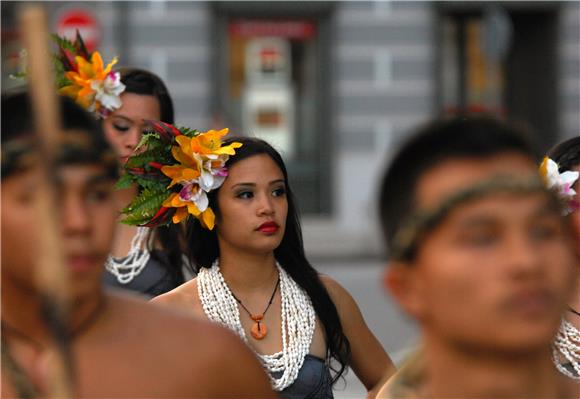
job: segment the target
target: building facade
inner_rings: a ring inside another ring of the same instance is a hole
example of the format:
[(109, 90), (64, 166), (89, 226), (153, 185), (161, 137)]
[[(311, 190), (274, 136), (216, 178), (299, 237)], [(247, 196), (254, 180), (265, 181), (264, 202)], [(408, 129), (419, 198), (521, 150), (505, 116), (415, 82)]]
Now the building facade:
[[(285, 155), (302, 210), (306, 248), (311, 256), (345, 258), (375, 257), (381, 254), (376, 207), (377, 181), (394, 148), (413, 128), (435, 116), (466, 110), (487, 111), (524, 120), (533, 128), (546, 148), (559, 140), (580, 134), (580, 2), (496, 2), (494, 8), (485, 2), (419, 2), (397, 1), (318, 2), (189, 2), (153, 1), (145, 2), (45, 2), (53, 30), (75, 27), (63, 17), (79, 9), (95, 17), (90, 27), (96, 42), (106, 60), (119, 55), (120, 65), (147, 68), (165, 79), (175, 103), (177, 123), (203, 130), (228, 125), (235, 134), (255, 134), (273, 141)], [(16, 10), (22, 3), (2, 2), (3, 87), (14, 84), (6, 76), (14, 69), (17, 44)]]

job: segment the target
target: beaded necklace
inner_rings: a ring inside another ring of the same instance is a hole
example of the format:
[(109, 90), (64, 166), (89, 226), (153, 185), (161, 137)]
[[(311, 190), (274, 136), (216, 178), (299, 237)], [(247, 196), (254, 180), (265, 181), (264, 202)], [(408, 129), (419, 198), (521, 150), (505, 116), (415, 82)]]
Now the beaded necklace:
[[(270, 355), (256, 354), (269, 376), (273, 389), (277, 391), (281, 391), (293, 383), (296, 379), (305, 357), (309, 352), (315, 326), (316, 315), (310, 299), (304, 291), (285, 271), (277, 262), (281, 300), (281, 321), (282, 351)], [(219, 267), (219, 259), (217, 259), (210, 268), (202, 268), (197, 276), (198, 294), (206, 316), (211, 320), (222, 324), (234, 331), (248, 344), (248, 339), (240, 321), (239, 305), (221, 274)]]
[[(10, 349), (6, 340), (6, 333), (29, 344), (35, 351), (39, 352), (44, 349), (39, 343), (22, 332), (2, 321), (1, 327), (2, 331), (0, 348), (1, 354), (1, 365), (6, 370), (8, 377), (12, 382), (19, 398), (28, 399), (32, 399), (42, 397), (40, 389), (34, 384), (29, 375), (25, 372), (24, 368), (19, 365), (10, 352)], [(104, 300), (100, 300), (94, 310), (77, 326), (71, 331), (64, 331), (67, 335), (67, 339), (73, 340), (81, 335), (94, 325), (102, 314), (106, 304)], [(72, 362), (71, 353), (67, 351), (66, 356), (69, 362)], [(72, 363), (69, 363), (70, 370), (72, 373)]]
[[(580, 331), (571, 323), (564, 319), (562, 321), (554, 342), (552, 352), (552, 358), (555, 365), (560, 372), (570, 378), (580, 381)], [(560, 360), (562, 356), (567, 360), (572, 367), (573, 371), (568, 370)], [(569, 310), (573, 313), (578, 315), (578, 312), (571, 308)]]
[(131, 247), (127, 256), (123, 258), (116, 258), (110, 255), (109, 256), (105, 264), (106, 270), (115, 276), (120, 284), (128, 284), (137, 276), (142, 272), (150, 258), (150, 254), (145, 244), (149, 228), (145, 227), (138, 227), (136, 233), (131, 242)]

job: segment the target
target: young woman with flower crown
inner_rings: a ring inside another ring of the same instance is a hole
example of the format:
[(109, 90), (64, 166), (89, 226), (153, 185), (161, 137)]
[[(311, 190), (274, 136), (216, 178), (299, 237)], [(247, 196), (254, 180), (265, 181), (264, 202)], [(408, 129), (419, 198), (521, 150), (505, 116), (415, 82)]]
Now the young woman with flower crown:
[[(305, 257), (296, 205), (289, 184), (285, 166), (279, 153), (263, 140), (247, 138), (230, 139), (222, 143), (221, 138), (228, 130), (199, 133), (162, 124), (156, 124), (156, 134), (146, 137), (147, 150), (127, 161), (125, 179), (148, 187), (148, 193), (129, 206), (126, 222), (152, 224), (177, 223), (187, 218), (188, 238), (187, 253), (199, 272), (196, 278), (153, 300), (220, 323), (235, 331), (255, 352), (268, 374), (274, 389), (289, 398), (332, 398), (332, 385), (350, 366), (371, 393), (383, 376), (394, 371), (391, 361), (367, 326), (354, 300), (345, 289), (329, 277), (319, 275)], [(148, 208), (139, 204), (155, 203), (162, 206)]]
[[(87, 51), (79, 34), (74, 44), (57, 38), (61, 48), (60, 57), (68, 84), (61, 88), (60, 92), (75, 98), (77, 102), (98, 115), (102, 120), (103, 131), (107, 140), (113, 148), (118, 158), (119, 165), (121, 168), (135, 149), (148, 125), (146, 120), (161, 120), (173, 124), (174, 118), (173, 102), (165, 85), (161, 79), (149, 71), (133, 68), (126, 68), (116, 71), (112, 69), (116, 62), (115, 58), (106, 68), (97, 50), (91, 54)], [(153, 230), (146, 227), (129, 226), (120, 224), (117, 229), (115, 244), (106, 264), (106, 272), (103, 276), (106, 285), (135, 291), (151, 297), (167, 292), (184, 282), (179, 233), (179, 226), (162, 226)], [(115, 192), (119, 211), (133, 200), (138, 192), (135, 186)], [(73, 60), (71, 54), (77, 55)]]
[[(580, 199), (578, 195), (580, 188), (580, 137), (575, 137), (559, 144), (552, 149), (544, 160), (540, 168), (541, 173), (549, 187), (557, 191), (565, 204), (565, 212), (570, 222), (575, 240), (578, 254), (580, 255)], [(568, 305), (568, 310), (564, 316), (553, 346), (553, 361), (559, 371), (563, 374), (575, 380), (580, 382), (580, 277), (577, 283), (578, 290), (575, 296)]]

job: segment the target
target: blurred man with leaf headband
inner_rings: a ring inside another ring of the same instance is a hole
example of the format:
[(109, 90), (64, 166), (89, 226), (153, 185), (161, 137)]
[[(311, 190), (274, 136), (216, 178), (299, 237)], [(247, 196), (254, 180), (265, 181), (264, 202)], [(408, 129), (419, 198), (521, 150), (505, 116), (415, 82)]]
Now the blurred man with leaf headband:
[(38, 151), (28, 96), (24, 92), (2, 96), (2, 188), (1, 221), (2, 251), (2, 379), (1, 396), (26, 398), (45, 397), (49, 394), (51, 382), (47, 365), (53, 354), (50, 349), (55, 340), (65, 353), (73, 383), (74, 397), (176, 398), (181, 397), (272, 397), (269, 383), (258, 362), (242, 342), (224, 328), (164, 310), (128, 294), (105, 292), (101, 284), (104, 263), (110, 251), (116, 217), (112, 193), (118, 170), (116, 159), (106, 142), (95, 119), (70, 99), (60, 98), (63, 125), (62, 140), (58, 147), (55, 181), (57, 193), (61, 240), (67, 269), (71, 282), (71, 302), (70, 317), (66, 320), (56, 320), (46, 313), (44, 299), (35, 283), (34, 274), (39, 236), (35, 216), (35, 204), (38, 198)]
[(383, 179), (379, 204), (390, 260), (385, 276), (385, 285), (404, 311), (418, 322), (422, 337), (421, 348), (381, 390), (379, 398), (576, 398), (579, 391), (557, 372), (551, 363), (550, 346), (566, 304), (574, 289), (576, 261), (568, 225), (562, 217), (561, 203), (555, 195), (545, 188), (537, 172), (538, 153), (519, 130), (500, 121), (483, 117), (466, 116), (437, 122), (423, 128), (404, 145), (395, 156)]

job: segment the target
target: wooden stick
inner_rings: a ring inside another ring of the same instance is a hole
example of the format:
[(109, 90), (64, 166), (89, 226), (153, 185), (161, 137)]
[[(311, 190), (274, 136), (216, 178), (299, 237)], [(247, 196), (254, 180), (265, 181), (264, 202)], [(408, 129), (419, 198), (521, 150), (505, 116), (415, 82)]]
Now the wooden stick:
[[(39, 232), (39, 256), (37, 260), (36, 273), (37, 286), (46, 307), (65, 329), (68, 324), (67, 314), (68, 306), (68, 274), (65, 265), (58, 217), (59, 213), (56, 200), (55, 173), (55, 156), (60, 137), (59, 105), (56, 93), (54, 73), (49, 53), (49, 38), (45, 15), (41, 6), (36, 5), (23, 8), (20, 18), (23, 39), (28, 52), (28, 80), (36, 131), (41, 150), (38, 163), (39, 183), (37, 198), (37, 228)], [(72, 398), (74, 394), (69, 360), (65, 352), (56, 341), (55, 355), (49, 369), (52, 374), (50, 380), (50, 396), (57, 398)], [(58, 337), (51, 331), (57, 342)]]

